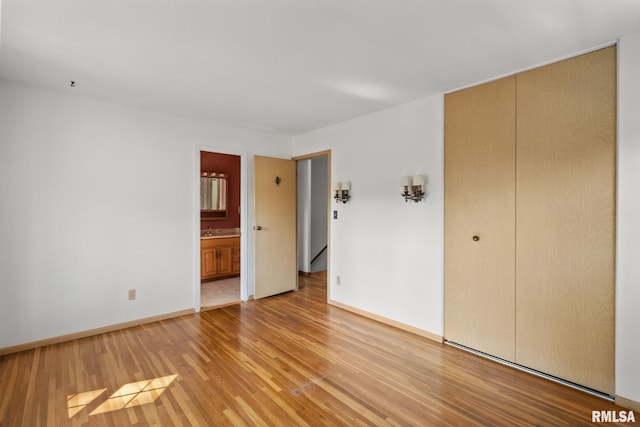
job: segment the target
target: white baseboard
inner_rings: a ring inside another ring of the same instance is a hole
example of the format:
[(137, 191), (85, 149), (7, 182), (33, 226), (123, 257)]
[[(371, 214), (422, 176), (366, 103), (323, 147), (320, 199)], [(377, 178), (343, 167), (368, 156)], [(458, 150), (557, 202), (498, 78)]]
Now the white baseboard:
[(194, 309), (185, 310), (159, 315), (122, 323), (74, 333), (35, 341), (8, 347), (0, 348), (0, 356), (15, 353), (45, 346), (88, 337), (140, 325), (195, 313)]
[(328, 304), (336, 307), (382, 323), (429, 339), (441, 343), (443, 342), (443, 337), (410, 325), (409, 325), (372, 313), (332, 300), (328, 300)]
[(619, 406), (634, 410), (634, 411), (639, 412), (640, 412), (640, 402), (639, 402), (629, 399), (616, 395), (615, 398), (615, 404)]

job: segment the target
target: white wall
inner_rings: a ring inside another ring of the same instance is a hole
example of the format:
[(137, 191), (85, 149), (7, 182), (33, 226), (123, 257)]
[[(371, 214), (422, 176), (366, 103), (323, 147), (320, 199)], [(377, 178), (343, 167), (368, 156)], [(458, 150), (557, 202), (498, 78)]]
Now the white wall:
[(328, 162), (326, 156), (297, 161), (297, 188), (298, 246), (298, 271), (311, 272), (323, 271), (327, 269), (326, 250), (321, 255), (312, 265), (311, 260), (327, 245), (327, 190), (327, 172)]
[(311, 265), (311, 271), (315, 272), (327, 270), (327, 251), (322, 249), (327, 245), (328, 205), (328, 187), (327, 183), (328, 175), (328, 160), (327, 156), (322, 156), (311, 159), (311, 208), (310, 213), (311, 219), (310, 226), (310, 253), (311, 261), (317, 256), (316, 260)]
[(298, 236), (297, 240), (298, 252), (298, 270), (304, 272), (310, 272), (310, 239), (311, 217), (311, 159), (301, 160), (297, 162), (297, 224)]
[(635, 34), (621, 39), (618, 50), (619, 66), (618, 97), (618, 150), (617, 263), (616, 296), (616, 394), (640, 403), (640, 207), (640, 120), (640, 34)]
[[(197, 146), (230, 147), (248, 152), (248, 193), (252, 194), (252, 154), (259, 154), (277, 157), (290, 157), (291, 137), (217, 125), (99, 101), (0, 82), (0, 348), (195, 307), (197, 230), (196, 177)], [(137, 288), (137, 301), (127, 301), (127, 289)], [(249, 196), (248, 218), (252, 217), (252, 200)], [(248, 245), (252, 247), (252, 233), (248, 233)]]
[[(333, 300), (442, 336), (442, 255), (443, 209), (443, 101), (441, 94), (294, 137), (294, 156), (332, 149), (331, 181), (351, 180), (353, 200), (346, 204), (332, 203), (331, 210), (338, 210), (339, 217), (331, 223), (330, 296)], [(428, 174), (427, 200), (419, 203), (405, 203), (400, 196), (400, 183), (401, 175)], [(341, 277), (341, 285), (336, 285), (336, 275)]]

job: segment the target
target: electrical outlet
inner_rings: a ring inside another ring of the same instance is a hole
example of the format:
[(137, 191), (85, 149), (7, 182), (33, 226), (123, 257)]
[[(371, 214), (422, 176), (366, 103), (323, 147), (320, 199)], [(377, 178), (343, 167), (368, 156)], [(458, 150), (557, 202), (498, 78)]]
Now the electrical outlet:
[(336, 276), (336, 283), (337, 285), (341, 285), (341, 276)]
[(135, 300), (136, 298), (136, 289), (132, 289), (128, 290), (128, 300)]

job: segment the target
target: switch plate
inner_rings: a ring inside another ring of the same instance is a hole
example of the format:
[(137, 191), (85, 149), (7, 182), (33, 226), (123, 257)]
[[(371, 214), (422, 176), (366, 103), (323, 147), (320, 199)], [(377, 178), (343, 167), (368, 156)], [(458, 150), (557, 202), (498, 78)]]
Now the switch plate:
[(338, 212), (339, 211), (335, 210), (333, 212), (333, 219), (338, 219)]
[(128, 290), (128, 300), (135, 300), (136, 298), (136, 289), (132, 289)]

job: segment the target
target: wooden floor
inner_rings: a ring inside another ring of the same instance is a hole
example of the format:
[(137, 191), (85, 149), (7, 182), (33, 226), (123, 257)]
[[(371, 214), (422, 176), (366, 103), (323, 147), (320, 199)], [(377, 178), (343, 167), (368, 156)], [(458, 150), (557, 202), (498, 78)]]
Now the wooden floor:
[(249, 426), (362, 425), (378, 426), (497, 425), (591, 425), (591, 410), (621, 410), (612, 403), (391, 327), (327, 305), (324, 274), (301, 277), (299, 291), (101, 335), (0, 357), (0, 426), (46, 426), (82, 425), (99, 426), (155, 425)]

